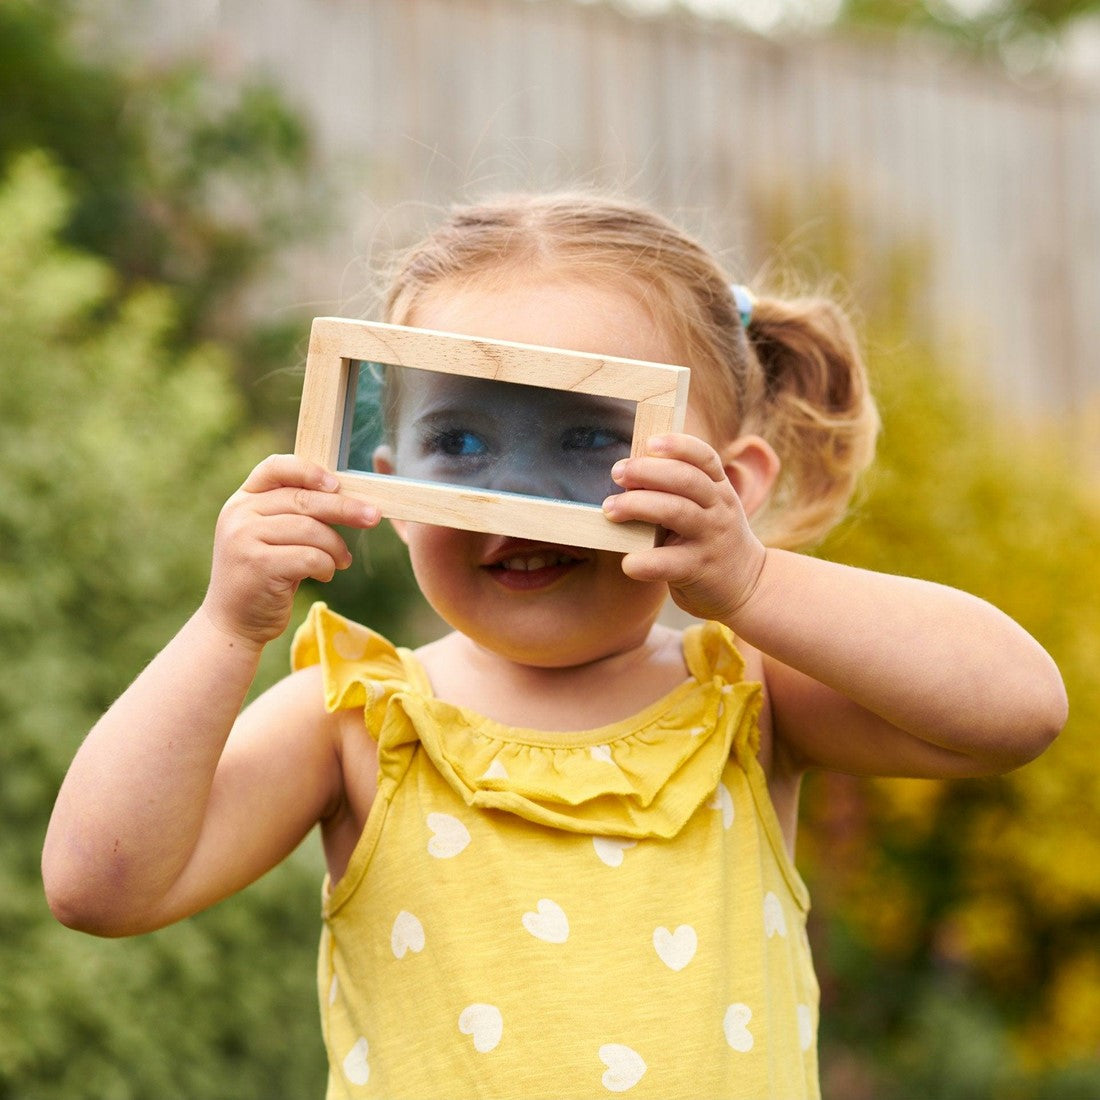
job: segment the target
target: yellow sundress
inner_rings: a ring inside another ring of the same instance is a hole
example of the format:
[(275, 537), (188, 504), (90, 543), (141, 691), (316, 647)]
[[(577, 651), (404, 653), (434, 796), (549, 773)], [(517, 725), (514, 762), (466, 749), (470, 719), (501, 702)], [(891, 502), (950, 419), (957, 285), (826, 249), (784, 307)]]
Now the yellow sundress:
[(591, 731), (551, 734), (509, 727), (434, 698), (426, 675), (413, 654), (318, 603), (295, 635), (293, 665), (321, 664), (327, 708), (364, 708), (365, 730), (380, 745), (378, 796), (343, 878), (325, 883), (318, 979), (323, 1029), (330, 1065), (327, 1098), (563, 1100), (621, 1094), (664, 1100), (797, 1100), (819, 1096), (816, 1056), (818, 990), (805, 931), (808, 892), (788, 856), (758, 760), (760, 685), (743, 680), (743, 661), (727, 629), (712, 623), (689, 628), (682, 643), (691, 678), (633, 718)]

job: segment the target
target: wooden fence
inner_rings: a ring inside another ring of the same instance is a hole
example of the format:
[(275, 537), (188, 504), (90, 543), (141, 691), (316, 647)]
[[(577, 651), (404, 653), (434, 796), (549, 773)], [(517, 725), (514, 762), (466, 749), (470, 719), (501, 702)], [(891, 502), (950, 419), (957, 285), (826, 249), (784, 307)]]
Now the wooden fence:
[(605, 3), (545, 0), (213, 0), (187, 5), (149, 0), (130, 29), (148, 48), (206, 41), (212, 66), (230, 71), (265, 68), (316, 123), (329, 177), (339, 185), (351, 230), (301, 266), (295, 293), (324, 309), (353, 307), (368, 258), (430, 220), (427, 208), (487, 189), (583, 182), (614, 184), (654, 201), (752, 271), (761, 258), (762, 231), (754, 221), (773, 199), (809, 216), (838, 185), (848, 209), (873, 243), (923, 243), (930, 268), (917, 305), (945, 354), (987, 380), (990, 399), (1050, 418), (1097, 403), (1100, 379), (1100, 93), (1062, 86), (1023, 87), (998, 70), (961, 61), (926, 41), (909, 38), (766, 40), (716, 22), (679, 16), (642, 18)]

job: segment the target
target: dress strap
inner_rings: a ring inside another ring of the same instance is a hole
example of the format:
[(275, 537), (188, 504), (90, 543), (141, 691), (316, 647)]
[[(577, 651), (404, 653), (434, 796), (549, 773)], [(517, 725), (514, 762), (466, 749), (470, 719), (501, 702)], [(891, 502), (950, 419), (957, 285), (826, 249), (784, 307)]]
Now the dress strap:
[(296, 631), (291, 648), (291, 664), (295, 670), (318, 664), (322, 667), (326, 709), (331, 711), (362, 706), (369, 708), (383, 694), (397, 690), (409, 690), (431, 698), (432, 692), (427, 673), (411, 651), (394, 645), (380, 634), (331, 610), (321, 601), (311, 607), (306, 619)]
[(744, 678), (746, 663), (736, 645), (733, 633), (725, 626), (717, 622), (708, 621), (691, 625), (683, 632), (682, 643), (684, 659), (690, 674), (701, 683), (706, 683), (717, 677), (729, 684), (740, 683)]

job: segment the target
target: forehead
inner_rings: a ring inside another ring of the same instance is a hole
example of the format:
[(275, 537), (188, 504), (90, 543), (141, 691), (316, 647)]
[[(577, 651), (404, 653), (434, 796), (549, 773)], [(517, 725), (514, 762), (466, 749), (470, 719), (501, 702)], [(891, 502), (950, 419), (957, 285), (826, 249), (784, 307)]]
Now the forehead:
[(624, 281), (621, 286), (599, 284), (564, 275), (524, 277), (521, 273), (516, 279), (436, 284), (419, 299), (407, 323), (422, 328), (587, 353), (657, 362), (677, 363), (676, 349), (644, 302), (641, 291)]

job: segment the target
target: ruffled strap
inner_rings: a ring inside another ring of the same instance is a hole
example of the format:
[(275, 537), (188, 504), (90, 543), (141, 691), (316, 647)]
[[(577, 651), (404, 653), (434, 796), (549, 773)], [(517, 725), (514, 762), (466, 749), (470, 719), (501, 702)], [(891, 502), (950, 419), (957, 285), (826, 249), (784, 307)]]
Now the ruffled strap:
[(694, 676), (701, 681), (710, 675), (719, 683), (738, 682), (741, 686), (754, 689), (756, 698), (753, 718), (732, 741), (733, 756), (747, 778), (750, 791), (756, 805), (757, 813), (777, 862), (791, 890), (792, 896), (803, 911), (809, 909), (809, 893), (793, 862), (771, 799), (767, 778), (759, 762), (760, 732), (757, 712), (763, 701), (762, 685), (743, 680), (745, 661), (736, 647), (734, 635), (721, 624), (709, 622), (688, 628), (684, 635), (685, 659)]
[(330, 711), (363, 707), (368, 728), (376, 738), (387, 700), (396, 692), (409, 689), (430, 692), (426, 677), (419, 665), (407, 650), (400, 649), (376, 632), (332, 611), (322, 601), (313, 604), (305, 620), (295, 633), (291, 648), (291, 666), (296, 670), (317, 664), (321, 665), (325, 708)]
[[(761, 695), (761, 685), (744, 679), (746, 666), (744, 658), (738, 649), (733, 633), (724, 625), (712, 620), (691, 625), (683, 632), (682, 643), (685, 662), (691, 675), (700, 683), (716, 683), (720, 690), (739, 684), (756, 696)], [(760, 746), (760, 733), (757, 719), (760, 703), (758, 699), (752, 716), (753, 720), (742, 727), (740, 736), (734, 738), (732, 748), (740, 755), (757, 756)]]

